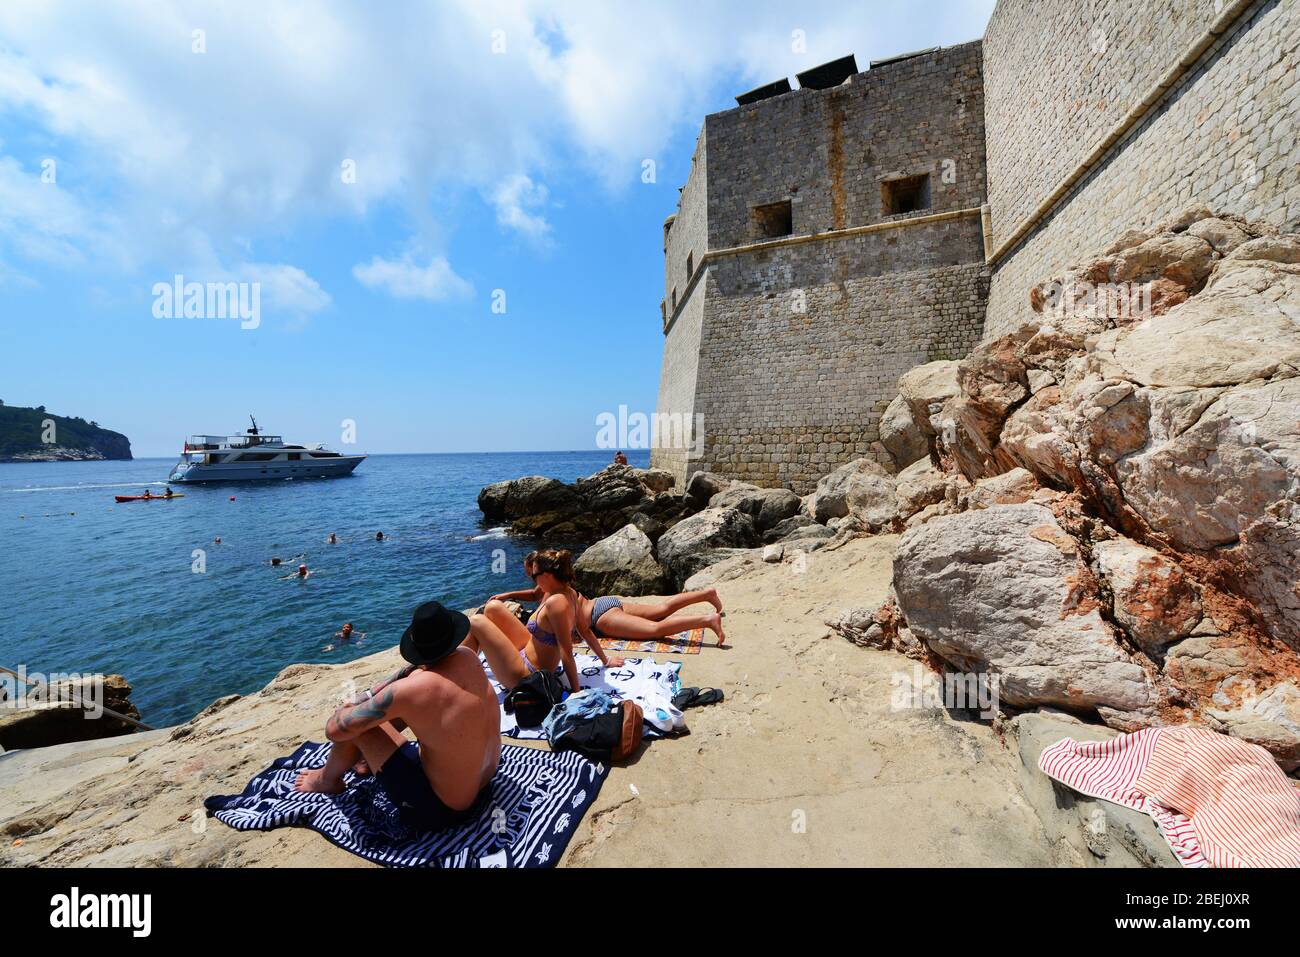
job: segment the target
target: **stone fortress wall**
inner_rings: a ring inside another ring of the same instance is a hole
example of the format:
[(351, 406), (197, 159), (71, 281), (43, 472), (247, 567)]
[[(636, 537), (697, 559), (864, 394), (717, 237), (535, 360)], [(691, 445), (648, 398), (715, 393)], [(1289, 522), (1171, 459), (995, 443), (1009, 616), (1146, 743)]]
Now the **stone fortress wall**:
[[(795, 90), (706, 117), (678, 212), (665, 225), (664, 351), (658, 411), (704, 424), (702, 449), (655, 448), (651, 461), (684, 479), (700, 469), (804, 493), (835, 466), (864, 455), (885, 461), (876, 428), (901, 374), (920, 362), (961, 357), (982, 337), (998, 336), (1028, 317), (1028, 289), (1070, 264), (1087, 261), (1128, 228), (1153, 224), (1193, 202), (1294, 228), (1300, 223), (1300, 159), (1296, 145), (1300, 0), (999, 0), (983, 40), (876, 64), (835, 86)], [(914, 184), (925, 176), (920, 197), (892, 188)]]
[(993, 276), (985, 333), (989, 338), (1014, 329), (1028, 316), (1027, 289), (1067, 267), (1097, 257), (1127, 229), (1148, 227), (1195, 203), (1284, 227), (1300, 225), (1300, 153), (1297, 149), (1300, 101), (1300, 2), (1290, 0), (999, 0), (984, 37), (989, 196)]
[[(658, 411), (703, 421), (703, 449), (655, 448), (651, 462), (684, 477), (705, 467), (761, 484), (808, 491), (823, 473), (849, 458), (883, 454), (876, 440), (879, 416), (893, 396), (898, 375), (922, 361), (962, 356), (980, 337), (988, 284), (979, 211), (986, 191), (980, 44), (970, 43), (875, 67), (828, 89), (801, 89), (707, 117), (677, 214), (665, 226), (665, 345)], [(894, 213), (889, 183), (921, 184), (927, 195), (925, 209)]]

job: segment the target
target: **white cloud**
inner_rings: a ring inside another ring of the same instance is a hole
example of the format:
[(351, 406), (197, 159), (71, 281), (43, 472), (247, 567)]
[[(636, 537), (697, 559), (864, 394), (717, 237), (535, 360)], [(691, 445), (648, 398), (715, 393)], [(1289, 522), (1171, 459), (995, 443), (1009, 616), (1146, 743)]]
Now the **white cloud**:
[[(576, 0), (452, 0), (394, 8), (334, 0), (295, 5), (236, 0), (221, 5), (185, 0), (162, 6), (141, 0), (89, 5), (79, 0), (6, 0), (0, 6), (0, 119), (33, 135), (10, 138), (5, 150), (17, 157), (15, 143), (50, 142), (60, 147), (60, 193), (0, 201), (0, 259), (76, 262), (108, 272), (126, 263), (165, 271), (186, 262), (233, 270), (308, 220), (367, 218), (383, 208), (414, 224), (409, 248), (444, 248), (440, 240), (455, 230), (458, 192), (473, 191), (492, 199), (500, 227), (542, 242), (551, 230), (544, 214), (554, 170), (574, 168), (610, 188), (636, 183), (644, 158), (659, 158), (674, 135), (693, 136), (705, 111), (729, 105), (718, 91), (735, 92), (853, 51), (863, 68), (871, 57), (977, 37), (994, 0), (934, 0), (920, 18), (913, 0), (863, 5), (827, 0), (752, 0), (742, 3), (593, 3)], [(387, 262), (378, 258), (360, 269), (392, 288), (454, 291), (460, 281), (446, 260)], [(192, 52), (193, 30), (205, 30), (206, 53)], [(796, 52), (790, 35), (805, 30), (808, 50)], [(493, 53), (494, 30), (506, 41), (505, 53)], [(13, 169), (0, 172), (13, 193)]]
[(491, 197), (499, 224), (508, 229), (514, 230), (535, 241), (544, 241), (550, 233), (550, 225), (542, 215), (531, 211), (545, 206), (549, 193), (545, 185), (536, 183), (527, 175), (518, 173), (504, 179), (494, 190)]
[(454, 272), (446, 258), (439, 256), (432, 257), (427, 265), (418, 265), (409, 254), (397, 260), (387, 260), (376, 256), (367, 264), (358, 264), (353, 267), (353, 276), (368, 288), (382, 290), (399, 299), (421, 299), (435, 302), (472, 296), (472, 286)]
[(237, 269), (237, 273), (247, 281), (260, 283), (264, 303), (271, 308), (301, 318), (318, 312), (328, 307), (332, 300), (319, 284), (298, 267), (282, 264), (243, 263)]

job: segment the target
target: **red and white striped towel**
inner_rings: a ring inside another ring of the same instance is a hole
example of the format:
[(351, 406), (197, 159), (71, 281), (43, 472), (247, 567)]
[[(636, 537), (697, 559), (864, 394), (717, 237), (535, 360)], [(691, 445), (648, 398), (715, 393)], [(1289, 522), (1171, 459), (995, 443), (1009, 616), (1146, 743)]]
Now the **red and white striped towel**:
[(1179, 860), (1188, 867), (1300, 866), (1300, 794), (1263, 748), (1206, 729), (1181, 727), (1144, 730), (1103, 741), (1081, 742), (1066, 738), (1042, 751), (1039, 768), (1054, 779), (1083, 794), (1142, 811), (1153, 818)]

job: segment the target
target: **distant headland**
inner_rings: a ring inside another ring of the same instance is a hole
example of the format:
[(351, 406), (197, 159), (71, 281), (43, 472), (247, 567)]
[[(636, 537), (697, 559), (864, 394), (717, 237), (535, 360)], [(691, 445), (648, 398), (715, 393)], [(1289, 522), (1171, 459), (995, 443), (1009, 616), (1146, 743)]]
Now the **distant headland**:
[(130, 440), (121, 433), (101, 428), (97, 423), (77, 417), (67, 417), (48, 413), (43, 405), (32, 408), (5, 405), (0, 401), (0, 463), (21, 462), (112, 460), (132, 460)]

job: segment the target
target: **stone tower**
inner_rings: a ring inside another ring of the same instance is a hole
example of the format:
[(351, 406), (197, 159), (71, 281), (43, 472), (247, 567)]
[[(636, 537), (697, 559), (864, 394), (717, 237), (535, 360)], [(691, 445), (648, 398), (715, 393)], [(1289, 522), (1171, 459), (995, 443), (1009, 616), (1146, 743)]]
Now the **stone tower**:
[(879, 61), (860, 73), (851, 56), (800, 74), (797, 91), (783, 80), (738, 97), (738, 107), (706, 117), (677, 212), (664, 223), (665, 294), (661, 309), (665, 341), (657, 418), (700, 425), (692, 443), (661, 427), (651, 463), (675, 472), (680, 484), (694, 471), (707, 469), (763, 485), (783, 485), (803, 494), (836, 465), (863, 455), (888, 460), (877, 440), (878, 423), (903, 371), (930, 360), (961, 357), (980, 339), (989, 287), (981, 215), (986, 193), (982, 44), (975, 42)]

